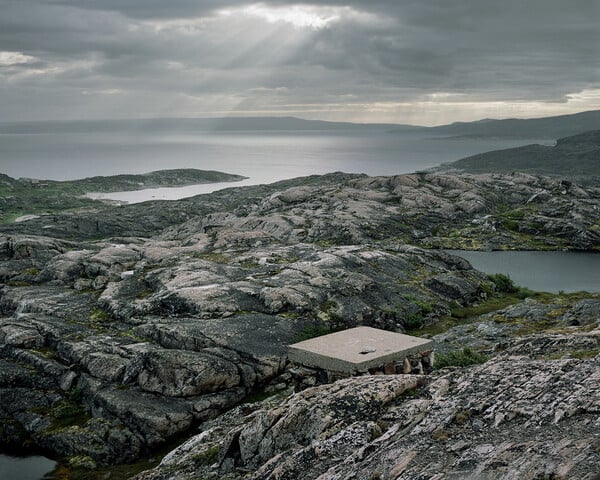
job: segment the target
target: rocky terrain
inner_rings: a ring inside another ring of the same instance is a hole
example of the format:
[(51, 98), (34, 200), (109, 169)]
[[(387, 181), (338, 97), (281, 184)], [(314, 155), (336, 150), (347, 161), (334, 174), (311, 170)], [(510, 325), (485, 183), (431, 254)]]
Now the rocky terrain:
[(434, 248), (495, 249), (571, 249), (589, 251), (598, 249), (600, 242), (600, 187), (579, 185), (570, 181), (525, 174), (444, 174), (422, 173), (389, 177), (375, 177), (339, 173), (289, 180), (272, 184), (228, 189), (175, 202), (155, 202), (117, 207), (99, 207), (83, 212), (50, 215), (18, 224), (0, 225), (0, 234), (39, 234), (67, 240), (95, 240), (112, 236), (147, 237), (160, 235), (162, 239), (188, 242), (198, 234), (209, 234), (218, 249), (233, 245), (249, 247), (258, 241), (288, 244), (315, 243), (330, 245), (405, 243)]
[(571, 359), (540, 361), (524, 356), (507, 356), (491, 359), (483, 365), (425, 378), (413, 375), (357, 377), (305, 390), (277, 404), (258, 408), (243, 406), (216, 421), (203, 425), (203, 431), (165, 457), (158, 468), (138, 475), (137, 480), (214, 478), (231, 479), (294, 479), (299, 478), (328, 479), (533, 479), (552, 478), (597, 479), (600, 462), (600, 439), (598, 435), (600, 404), (600, 365), (596, 362)]
[(586, 298), (563, 296), (548, 302), (527, 301), (475, 319), (468, 324), (434, 337), (437, 352), (443, 354), (450, 346), (477, 348), (488, 354), (489, 360), (482, 365), (469, 368), (446, 368), (429, 375), (366, 376), (337, 381), (333, 384), (313, 387), (282, 399), (271, 399), (260, 404), (245, 404), (214, 420), (201, 425), (200, 432), (166, 456), (158, 467), (138, 475), (136, 480), (163, 480), (174, 478), (278, 479), (310, 478), (327, 479), (531, 479), (552, 478), (597, 479), (600, 465), (600, 386), (600, 297)]
[[(200, 434), (163, 459), (161, 465), (138, 478), (344, 478), (409, 478), (467, 478), (588, 478), (598, 464), (598, 321), (600, 308), (597, 296), (541, 296), (523, 301), (461, 259), (426, 247), (565, 248), (593, 251), (600, 249), (599, 189), (532, 175), (447, 175), (426, 173), (388, 177), (336, 174), (288, 181), (266, 186), (234, 188), (185, 200), (116, 207), (104, 206), (82, 213), (64, 213), (0, 227), (0, 443), (4, 446), (42, 448), (61, 458), (73, 475), (151, 456), (160, 447), (202, 429)], [(307, 389), (290, 397), (239, 406), (222, 416), (217, 416), (257, 393), (307, 388), (318, 381), (286, 362), (286, 345), (309, 336), (359, 324), (432, 335), (441, 356), (470, 348), (492, 359), (472, 369), (440, 370), (432, 376), (362, 377)], [(428, 332), (457, 308), (481, 307), (500, 300), (513, 305), (440, 332)]]

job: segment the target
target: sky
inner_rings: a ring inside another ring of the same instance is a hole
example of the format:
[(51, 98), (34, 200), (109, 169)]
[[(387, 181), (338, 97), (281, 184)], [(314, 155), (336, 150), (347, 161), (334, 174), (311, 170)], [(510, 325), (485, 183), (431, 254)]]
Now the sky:
[(293, 116), (334, 121), (377, 122), (434, 125), (485, 118), (537, 117), (600, 109), (600, 0), (332, 0), (297, 2), (278, 0), (260, 2), (221, 0), (0, 0), (0, 122), (60, 119), (244, 116)]

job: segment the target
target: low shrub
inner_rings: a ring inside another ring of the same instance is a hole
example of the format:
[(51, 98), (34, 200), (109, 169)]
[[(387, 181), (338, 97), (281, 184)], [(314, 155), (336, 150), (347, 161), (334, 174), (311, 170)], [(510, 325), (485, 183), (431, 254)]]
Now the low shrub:
[(435, 368), (439, 369), (451, 366), (465, 367), (467, 366), (484, 363), (489, 358), (485, 355), (468, 348), (464, 348), (461, 350), (452, 351), (446, 354), (436, 354), (435, 359)]
[(500, 273), (490, 274), (489, 273), (488, 277), (495, 285), (497, 291), (505, 293), (514, 293), (518, 291), (518, 289), (515, 285), (511, 278), (507, 275)]

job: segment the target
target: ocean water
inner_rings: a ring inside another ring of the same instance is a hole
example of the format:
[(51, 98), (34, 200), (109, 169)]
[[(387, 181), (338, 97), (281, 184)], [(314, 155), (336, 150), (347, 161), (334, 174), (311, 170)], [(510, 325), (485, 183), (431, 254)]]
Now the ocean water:
[(142, 173), (155, 170), (177, 168), (192, 168), (223, 171), (249, 176), (254, 184), (265, 183), (301, 176), (339, 171), (377, 175), (389, 175), (412, 172), (481, 152), (531, 143), (553, 144), (550, 139), (449, 139), (418, 133), (361, 130), (356, 131), (312, 132), (229, 132), (168, 133), (129, 131), (120, 132), (0, 134), (0, 172), (16, 177), (60, 180), (125, 173)]

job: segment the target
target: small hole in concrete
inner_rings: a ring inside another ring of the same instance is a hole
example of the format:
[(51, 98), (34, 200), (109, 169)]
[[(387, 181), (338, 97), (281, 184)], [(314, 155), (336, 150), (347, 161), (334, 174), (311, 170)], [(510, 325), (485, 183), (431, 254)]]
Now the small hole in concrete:
[(375, 348), (371, 346), (364, 346), (360, 351), (359, 353), (363, 355), (376, 352), (376, 348)]

